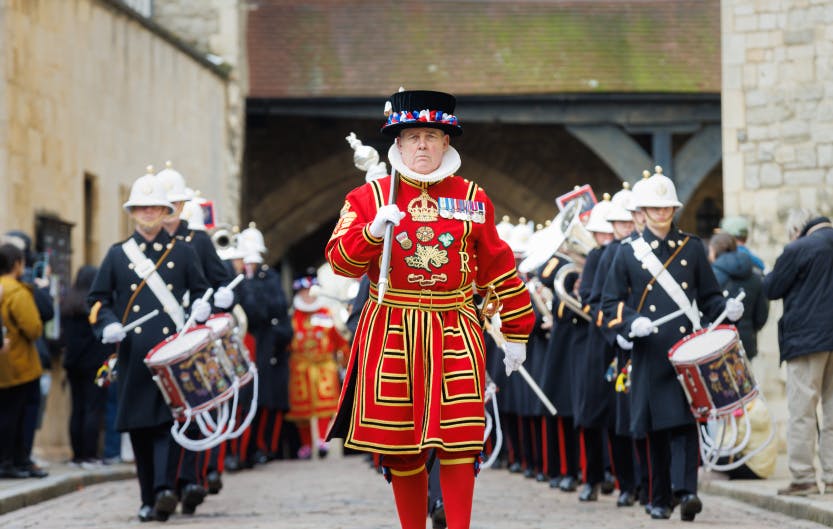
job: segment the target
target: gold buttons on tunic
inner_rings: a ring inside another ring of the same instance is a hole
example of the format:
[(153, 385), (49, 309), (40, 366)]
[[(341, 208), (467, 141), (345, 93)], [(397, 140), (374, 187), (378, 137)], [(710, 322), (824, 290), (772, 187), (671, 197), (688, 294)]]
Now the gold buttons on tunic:
[(647, 264), (644, 263), (641, 265), (642, 269), (647, 269)]
[(141, 334), (142, 330), (141, 326), (139, 326), (135, 328), (134, 331), (136, 334)]
[(652, 284), (648, 284), (646, 288), (649, 292), (650, 291), (653, 289), (653, 285)]
[(688, 283), (684, 281), (684, 282), (681, 283), (681, 285), (683, 289), (687, 289), (688, 287)]
[(172, 261), (170, 261), (167, 263), (167, 267), (170, 269), (173, 269), (175, 265), (176, 264)]
[(144, 243), (140, 243), (139, 246), (140, 251), (144, 252), (147, 248), (147, 245)]
[(651, 312), (655, 312), (656, 310), (656, 309), (655, 305), (650, 305), (649, 307), (649, 311)]
[(130, 287), (131, 290), (134, 291), (136, 290), (137, 286), (136, 284), (131, 284)]
[(166, 325), (166, 327), (163, 327), (162, 331), (165, 335), (169, 334), (169, 329)]
[(153, 249), (158, 252), (159, 250), (160, 252), (163, 248), (163, 246), (162, 244), (157, 242), (153, 244)]
[(134, 269), (134, 265), (132, 262), (128, 264), (128, 268), (132, 270)]
[(686, 259), (682, 259), (681, 261), (681, 265), (683, 266), (687, 266), (687, 264), (688, 264)]
[(135, 312), (139, 312), (140, 310), (140, 306), (138, 305), (133, 305), (132, 311), (133, 310)]
[(686, 327), (681, 325), (679, 329), (682, 334), (685, 334), (686, 332)]
[(669, 247), (674, 248), (676, 247), (676, 245), (675, 241), (671, 240), (669, 240), (668, 243)]
[(651, 242), (651, 248), (653, 249), (657, 249), (659, 245), (658, 241), (656, 240), (655, 240)]
[(172, 291), (173, 289), (174, 288), (172, 284), (167, 284), (167, 286), (168, 290)]

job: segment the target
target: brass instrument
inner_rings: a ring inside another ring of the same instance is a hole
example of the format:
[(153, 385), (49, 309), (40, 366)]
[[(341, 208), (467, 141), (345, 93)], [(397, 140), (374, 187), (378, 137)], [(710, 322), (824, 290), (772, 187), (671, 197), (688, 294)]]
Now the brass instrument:
[(540, 313), (545, 323), (554, 321), (551, 308), (553, 299), (553, 293), (550, 289), (543, 285), (537, 277), (534, 277), (527, 282), (527, 287), (532, 302)]
[(559, 269), (554, 280), (554, 287), (555, 293), (567, 307), (585, 320), (590, 321), (591, 317), (583, 312), (580, 300), (567, 291), (564, 285), (564, 281), (569, 273), (581, 273), (587, 254), (598, 245), (593, 236), (584, 226), (580, 219), (581, 207), (580, 201), (572, 201), (558, 214), (549, 226), (538, 232), (540, 239), (529, 245), (534, 247), (528, 257), (518, 265), (518, 269), (523, 273), (528, 273), (535, 270), (557, 253), (561, 254), (572, 262)]
[(211, 239), (214, 246), (217, 251), (225, 250), (233, 247), (236, 243), (237, 234), (235, 229), (231, 226), (227, 224), (220, 224), (211, 231)]

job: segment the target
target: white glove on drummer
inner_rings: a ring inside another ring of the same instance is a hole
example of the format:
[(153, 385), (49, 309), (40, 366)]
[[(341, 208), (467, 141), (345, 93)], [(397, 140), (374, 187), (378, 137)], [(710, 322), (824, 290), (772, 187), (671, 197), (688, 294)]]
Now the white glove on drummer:
[(526, 344), (515, 342), (506, 342), (505, 347), (505, 351), (504, 362), (507, 376), (521, 367), (526, 358)]
[(398, 226), (402, 218), (404, 218), (405, 214), (401, 212), (396, 204), (390, 204), (379, 208), (374, 219), (369, 226), (368, 230), (371, 235), (376, 238), (380, 238), (384, 236), (387, 222), (392, 222), (394, 226)]
[(726, 301), (725, 309), (727, 318), (732, 321), (738, 321), (742, 316), (744, 312), (744, 307), (743, 302), (733, 298), (731, 298)]
[(106, 344), (117, 343), (121, 342), (126, 336), (123, 326), (117, 322), (106, 325), (102, 332), (102, 343)]
[(631, 325), (630, 333), (635, 337), (644, 337), (648, 336), (653, 332), (654, 328), (653, 322), (649, 318), (642, 316), (635, 319)]
[(616, 338), (617, 343), (621, 349), (627, 351), (632, 350), (633, 346), (633, 342), (629, 340), (618, 334), (617, 333)]
[(203, 322), (208, 319), (211, 314), (211, 305), (206, 301), (198, 297), (193, 303), (191, 309), (191, 314), (195, 320), (199, 322)]
[(234, 295), (233, 291), (225, 286), (221, 286), (214, 295), (214, 304), (217, 308), (224, 309), (230, 308), (234, 300)]

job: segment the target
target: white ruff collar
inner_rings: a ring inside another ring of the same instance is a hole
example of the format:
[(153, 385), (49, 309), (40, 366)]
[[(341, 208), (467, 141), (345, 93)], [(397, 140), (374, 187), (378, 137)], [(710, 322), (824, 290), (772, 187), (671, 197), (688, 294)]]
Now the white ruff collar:
[(295, 296), (293, 299), (293, 307), (299, 311), (312, 313), (316, 312), (324, 306), (322, 301), (320, 298), (316, 298), (314, 302), (308, 303), (302, 300), (300, 296)]
[(421, 174), (414, 171), (405, 166), (395, 142), (389, 149), (388, 154), (388, 159), (392, 167), (401, 174), (413, 180), (426, 183), (434, 183), (454, 174), (458, 171), (461, 165), (461, 160), (458, 152), (450, 145), (445, 152), (440, 166), (434, 171), (428, 174)]

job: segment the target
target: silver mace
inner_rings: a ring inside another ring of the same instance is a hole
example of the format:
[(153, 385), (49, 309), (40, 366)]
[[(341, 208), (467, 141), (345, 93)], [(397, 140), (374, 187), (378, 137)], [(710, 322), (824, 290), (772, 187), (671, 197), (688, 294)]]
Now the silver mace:
[[(378, 303), (382, 303), (385, 294), (388, 287), (388, 280), (393, 237), (394, 222), (388, 221), (386, 226), (383, 244), (383, 251), (381, 259), (378, 286)], [(388, 205), (395, 204), (398, 185), (399, 180), (399, 176), (395, 168), (391, 168), (391, 181), (389, 195)]]

